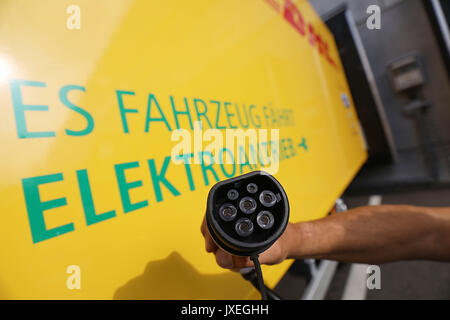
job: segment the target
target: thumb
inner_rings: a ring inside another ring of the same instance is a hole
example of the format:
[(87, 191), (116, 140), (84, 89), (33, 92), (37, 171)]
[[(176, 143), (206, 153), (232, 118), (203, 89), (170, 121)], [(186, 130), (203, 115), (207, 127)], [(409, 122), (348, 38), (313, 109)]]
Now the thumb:
[(247, 267), (251, 267), (254, 265), (253, 264), (248, 257), (241, 257), (232, 255), (229, 253), (220, 248), (216, 251), (215, 258), (216, 256), (216, 261), (219, 266), (226, 269), (238, 269)]

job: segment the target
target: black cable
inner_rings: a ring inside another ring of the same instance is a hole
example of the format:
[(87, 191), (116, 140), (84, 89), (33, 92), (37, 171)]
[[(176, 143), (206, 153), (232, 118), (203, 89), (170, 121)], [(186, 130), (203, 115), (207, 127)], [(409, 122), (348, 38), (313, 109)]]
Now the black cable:
[(255, 267), (255, 272), (257, 276), (258, 285), (259, 287), (259, 292), (260, 290), (262, 300), (267, 300), (266, 286), (265, 288), (263, 277), (261, 268), (260, 263), (258, 257), (258, 255), (255, 255), (250, 257), (250, 258), (253, 262)]

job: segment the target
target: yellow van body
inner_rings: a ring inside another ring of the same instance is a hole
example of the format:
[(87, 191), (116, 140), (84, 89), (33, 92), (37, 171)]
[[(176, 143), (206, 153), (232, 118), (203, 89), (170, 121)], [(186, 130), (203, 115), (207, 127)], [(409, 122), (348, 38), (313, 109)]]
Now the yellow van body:
[[(218, 163), (175, 163), (170, 156), (175, 145), (174, 132), (193, 132), (196, 125), (205, 129), (279, 129), (279, 169), (275, 176), (284, 187), (290, 201), (292, 222), (316, 219), (325, 216), (367, 158), (363, 137), (333, 37), (307, 1), (281, 0), (95, 0), (3, 0), (0, 4), (0, 137), (1, 144), (0, 215), (0, 299), (251, 299), (259, 297), (256, 290), (238, 274), (218, 268), (213, 255), (205, 253), (200, 227), (205, 211), (208, 191), (216, 181), (262, 168), (258, 161), (222, 166)], [(280, 265), (263, 267), (266, 285), (274, 287), (293, 261), (286, 261)]]

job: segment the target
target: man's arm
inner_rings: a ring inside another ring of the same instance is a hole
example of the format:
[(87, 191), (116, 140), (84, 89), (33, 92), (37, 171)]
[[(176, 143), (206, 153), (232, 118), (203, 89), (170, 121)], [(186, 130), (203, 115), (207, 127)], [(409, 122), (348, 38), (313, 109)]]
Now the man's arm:
[[(418, 207), (402, 205), (384, 205), (380, 206), (361, 207), (337, 214), (315, 221), (290, 224), (280, 239), (268, 250), (260, 255), (260, 263), (271, 264), (276, 264), (287, 258), (303, 259), (308, 258), (326, 259), (349, 262), (370, 263), (380, 263), (392, 261), (419, 259), (442, 261), (450, 261), (450, 208), (438, 208)], [(240, 268), (248, 266), (252, 266), (252, 262), (245, 258), (232, 256), (216, 246), (203, 226), (202, 231), (205, 236), (207, 252), (215, 252), (217, 263), (221, 266), (227, 268)]]
[(288, 257), (295, 258), (308, 257), (341, 261), (369, 263), (380, 263), (392, 261), (418, 259), (450, 261), (450, 208), (433, 208), (406, 206), (383, 205), (357, 208), (319, 220), (305, 223), (295, 224), (289, 242)]

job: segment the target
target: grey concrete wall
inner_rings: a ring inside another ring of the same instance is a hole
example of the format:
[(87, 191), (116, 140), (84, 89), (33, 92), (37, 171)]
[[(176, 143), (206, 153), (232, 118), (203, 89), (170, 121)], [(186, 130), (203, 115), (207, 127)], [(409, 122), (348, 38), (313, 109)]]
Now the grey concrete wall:
[[(389, 62), (405, 54), (416, 52), (423, 58), (427, 74), (428, 80), (422, 92), (422, 96), (434, 105), (429, 115), (435, 134), (434, 140), (438, 143), (438, 135), (445, 145), (450, 143), (450, 84), (439, 49), (426, 13), (420, 0), (309, 0), (319, 15), (323, 15), (345, 2), (354, 17), (374, 74), (393, 136), (398, 151), (419, 147), (421, 141), (415, 124), (413, 120), (405, 117), (402, 112), (402, 108), (409, 100), (393, 91), (390, 85), (386, 68)], [(381, 16), (381, 30), (369, 30), (366, 26), (366, 20), (368, 16), (366, 12), (367, 7), (373, 4), (379, 5), (382, 11)]]

